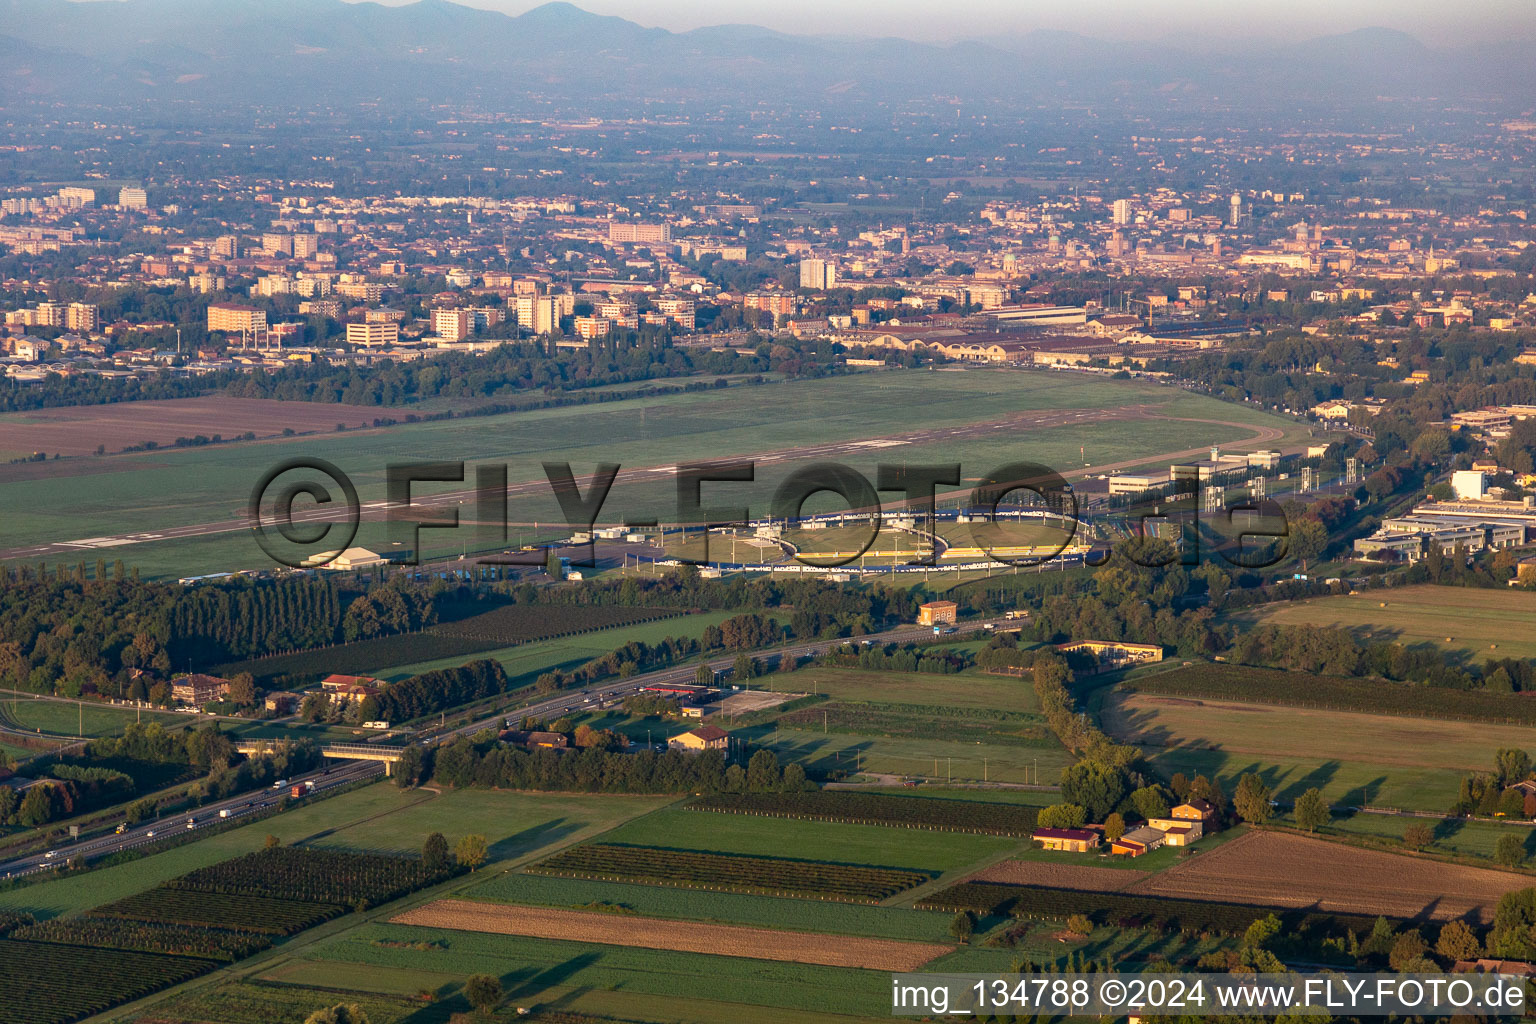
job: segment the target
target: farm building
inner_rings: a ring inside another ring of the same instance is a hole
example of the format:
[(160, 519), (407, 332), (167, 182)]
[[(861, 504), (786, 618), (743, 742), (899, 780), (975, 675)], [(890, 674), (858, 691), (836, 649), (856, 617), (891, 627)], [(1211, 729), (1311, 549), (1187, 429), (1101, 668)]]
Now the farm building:
[(1166, 840), (1166, 834), (1158, 829), (1146, 826), (1129, 831), (1111, 843), (1112, 853), (1136, 857), (1160, 848)]
[(954, 624), (957, 620), (957, 603), (950, 601), (931, 601), (918, 606), (918, 625), (927, 625)]
[(1215, 824), (1217, 813), (1215, 806), (1202, 798), (1192, 798), (1187, 801), (1178, 805), (1171, 809), (1170, 814), (1171, 818), (1181, 822), (1199, 821), (1204, 826), (1208, 827)]
[(354, 570), (388, 564), (389, 559), (363, 547), (352, 547), (341, 551), (329, 551), (320, 553), (305, 561), (306, 566), (318, 567), (338, 571)]
[(694, 752), (713, 750), (725, 751), (728, 747), (728, 734), (717, 726), (703, 725), (672, 738), (668, 742), (669, 747)]
[(1044, 849), (1071, 852), (1088, 852), (1100, 845), (1100, 833), (1089, 829), (1036, 828), (1032, 835), (1033, 840), (1040, 843)]
[(1159, 645), (1122, 642), (1082, 641), (1058, 645), (1057, 650), (1071, 659), (1091, 659), (1098, 670), (1108, 670), (1131, 664), (1160, 662), (1164, 656), (1163, 648)]
[(223, 678), (200, 674), (189, 674), (172, 680), (172, 695), (175, 702), (182, 705), (199, 706), (214, 701), (223, 699), (228, 693), (229, 681)]
[(377, 696), (386, 684), (382, 681), (371, 677), (331, 674), (321, 680), (321, 689), (336, 701), (345, 702), (359, 702), (369, 697)]
[(1192, 820), (1173, 818), (1153, 818), (1148, 821), (1148, 827), (1165, 832), (1167, 845), (1174, 846), (1185, 846), (1202, 839), (1204, 832), (1204, 822), (1198, 819)]

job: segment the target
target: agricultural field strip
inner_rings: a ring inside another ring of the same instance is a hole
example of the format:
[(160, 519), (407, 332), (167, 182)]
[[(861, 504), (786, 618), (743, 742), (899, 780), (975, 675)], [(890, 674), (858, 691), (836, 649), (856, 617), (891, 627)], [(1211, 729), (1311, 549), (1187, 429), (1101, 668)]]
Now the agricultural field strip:
[(64, 1024), (91, 1015), (219, 968), (221, 962), (182, 956), (0, 938), (0, 1006), (5, 1024)]
[(1039, 808), (1032, 806), (868, 794), (845, 791), (822, 790), (814, 792), (783, 794), (721, 794), (696, 799), (683, 806), (690, 810), (751, 815), (1004, 836), (1028, 837), (1035, 827)]
[(1137, 693), (1231, 701), (1238, 703), (1267, 704), (1354, 713), (1536, 726), (1536, 703), (1520, 695), (1446, 689), (1367, 677), (1322, 676), (1256, 667), (1200, 663), (1166, 672), (1126, 680), (1119, 685), (1121, 690)]
[[(383, 902), (452, 876), (452, 869), (429, 870), (421, 862), (397, 857), (276, 846), (197, 870), (130, 897), (93, 909), (81, 917), (35, 925), (36, 934), (69, 937), (69, 944), (21, 939), (28, 927), (9, 913), (0, 924), (16, 931), (0, 940), (0, 1008), (24, 1005), (36, 1009), (19, 1024), (67, 1024), (200, 975), (268, 947), (273, 935), (291, 935), (371, 902)], [(48, 993), (74, 980), (79, 963), (95, 959), (103, 977), (55, 998)], [(173, 951), (144, 951), (123, 946), (159, 941), (175, 944)], [(19, 972), (28, 971), (27, 961), (40, 959), (46, 964), (23, 977), (6, 966), (20, 962)], [(206, 958), (185, 946), (197, 943), (213, 947)], [(277, 891), (311, 898), (291, 899), (270, 895)]]
[(911, 971), (953, 950), (953, 946), (651, 918), (632, 915), (444, 899), (390, 917), (391, 923), (643, 948), (888, 971)]
[(1501, 895), (1531, 886), (1527, 875), (1457, 865), (1355, 847), (1282, 832), (1254, 831), (1218, 848), (1145, 879), (1129, 891), (1137, 895), (1183, 899), (1215, 899), (1283, 907), (1307, 907), (1333, 913), (1447, 920), (1472, 913), (1487, 923)]
[(600, 880), (623, 881), (853, 902), (876, 903), (929, 881), (936, 873), (930, 872), (790, 859), (707, 853), (689, 850), (609, 844), (588, 844), (568, 849), (528, 867), (527, 872)]

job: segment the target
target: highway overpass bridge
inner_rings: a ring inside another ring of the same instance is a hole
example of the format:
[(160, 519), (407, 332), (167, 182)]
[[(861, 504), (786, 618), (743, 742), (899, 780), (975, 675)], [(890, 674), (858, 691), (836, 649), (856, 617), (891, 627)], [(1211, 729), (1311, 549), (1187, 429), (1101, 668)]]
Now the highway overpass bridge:
[[(323, 757), (347, 760), (366, 760), (384, 763), (386, 775), (392, 775), (392, 766), (402, 758), (402, 748), (365, 744), (345, 744), (337, 743), (323, 745), (320, 750)], [(276, 752), (285, 740), (245, 740), (236, 743), (236, 749), (243, 754), (268, 754)]]

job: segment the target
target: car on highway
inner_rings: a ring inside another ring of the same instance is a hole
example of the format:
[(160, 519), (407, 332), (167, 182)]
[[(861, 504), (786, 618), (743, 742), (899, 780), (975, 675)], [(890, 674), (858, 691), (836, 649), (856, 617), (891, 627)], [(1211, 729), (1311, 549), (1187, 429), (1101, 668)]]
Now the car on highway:
[(278, 791), (288, 785), (288, 780), (284, 779), (280, 779), (273, 783), (271, 788)]
[(146, 838), (154, 838), (155, 834), (155, 830), (149, 830), (146, 834)]
[(52, 859), (56, 857), (57, 851), (53, 850), (49, 850), (45, 855), (45, 859)]

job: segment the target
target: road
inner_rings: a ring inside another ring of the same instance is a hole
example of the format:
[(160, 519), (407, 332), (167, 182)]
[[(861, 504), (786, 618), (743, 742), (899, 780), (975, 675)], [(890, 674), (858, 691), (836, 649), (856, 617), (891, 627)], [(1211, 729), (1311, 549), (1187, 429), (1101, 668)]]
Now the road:
[[(285, 786), (252, 791), (186, 811), (139, 824), (122, 832), (72, 842), (67, 839), (61, 840), (50, 856), (48, 851), (0, 863), (0, 877), (12, 878), (63, 865), (72, 858), (91, 860), (164, 841), (169, 836), (210, 828), (233, 819), (239, 819), (273, 806), (289, 794), (291, 785), (313, 779), (317, 792), (380, 775), (385, 771), (382, 762), (348, 761), (287, 780)], [(222, 809), (231, 812), (227, 818), (219, 817)], [(188, 818), (194, 819), (189, 829)]]
[[(381, 775), (385, 765), (371, 761), (342, 761), (336, 766), (289, 779), (284, 787), (253, 791), (199, 807), (196, 811), (164, 816), (112, 835), (99, 836), (74, 843), (65, 840), (48, 856), (48, 851), (0, 863), (0, 877), (11, 878), (60, 866), (75, 857), (93, 860), (119, 852), (147, 846), (187, 830), (187, 818), (194, 817), (190, 830), (197, 831), (271, 807), (288, 794), (290, 785), (314, 779), (317, 791)], [(696, 680), (699, 662), (658, 670), (577, 691), (563, 691), (532, 703), (423, 736), (419, 743), (437, 744), (490, 729), (500, 731), (507, 716), (545, 719), (583, 710), (601, 701), (622, 699), (650, 686), (671, 683), (691, 683)], [(819, 640), (788, 645), (781, 650), (799, 657), (819, 656), (832, 648), (850, 643), (901, 643), (933, 638), (933, 627), (907, 625), (853, 639)], [(1005, 621), (999, 618), (965, 623), (960, 627), (968, 631), (999, 626)], [(710, 660), (709, 666), (716, 671), (732, 668), (736, 653)], [(230, 810), (229, 818), (220, 818), (220, 810)], [(746, 652), (761, 657), (765, 652)]]
[[(448, 741), (458, 736), (469, 736), (485, 729), (501, 729), (507, 717), (545, 719), (586, 709), (591, 705), (630, 696), (649, 686), (696, 682), (699, 662), (685, 665), (653, 671), (578, 691), (563, 691), (536, 702), (428, 735), (428, 742)], [(900, 643), (933, 638), (933, 627), (905, 625), (894, 629), (861, 637), (796, 643), (782, 648), (785, 652), (801, 657), (820, 655), (833, 647), (866, 641), (874, 643)], [(1003, 624), (1002, 618), (963, 623), (961, 628), (967, 631), (995, 628)], [(709, 660), (710, 667), (717, 671), (732, 668), (737, 653)], [(746, 652), (759, 657), (778, 652)]]

